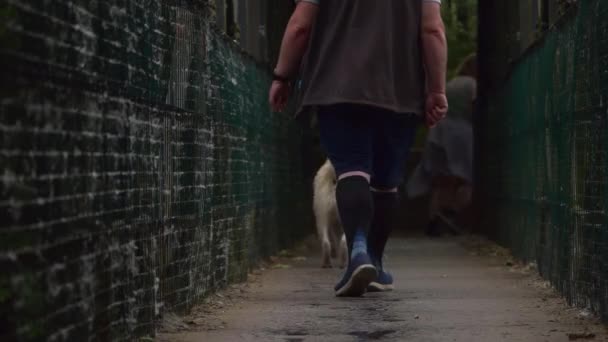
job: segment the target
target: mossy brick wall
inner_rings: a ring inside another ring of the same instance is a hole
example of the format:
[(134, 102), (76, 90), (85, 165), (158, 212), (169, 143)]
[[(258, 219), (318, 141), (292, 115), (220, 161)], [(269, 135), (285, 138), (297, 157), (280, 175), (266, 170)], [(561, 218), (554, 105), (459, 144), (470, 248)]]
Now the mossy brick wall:
[(0, 340), (98, 341), (133, 340), (138, 336), (152, 335), (163, 313), (186, 311), (207, 294), (230, 283), (244, 280), (252, 263), (311, 232), (309, 134), (294, 124), (289, 113), (269, 113), (266, 92), (270, 81), (267, 67), (257, 63), (217, 30), (205, 1), (134, 0), (128, 1), (36, 1), (6, 0), (0, 4), (0, 165)]
[(542, 275), (564, 294), (571, 304), (590, 309), (608, 321), (608, 3), (604, 0), (583, 0), (573, 3), (561, 2), (564, 7), (554, 8), (556, 15), (550, 29), (538, 36), (534, 44), (522, 50), (510, 45), (522, 43), (512, 37), (523, 37), (522, 18), (507, 8), (519, 8), (517, 2), (505, 1), (482, 3), (480, 37), (481, 72), (485, 78), (482, 87), (482, 105), (476, 129), (479, 135), (478, 174), (478, 193), (483, 204), (482, 230), (513, 250), (516, 255), (527, 261), (536, 262)]

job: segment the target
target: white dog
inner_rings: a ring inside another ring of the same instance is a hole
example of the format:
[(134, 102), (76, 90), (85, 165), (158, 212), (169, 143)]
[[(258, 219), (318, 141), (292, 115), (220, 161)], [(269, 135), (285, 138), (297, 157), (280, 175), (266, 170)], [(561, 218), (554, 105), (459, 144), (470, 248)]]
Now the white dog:
[(348, 258), (347, 243), (340, 220), (336, 200), (336, 187), (337, 181), (335, 171), (332, 165), (328, 159), (318, 171), (314, 179), (314, 192), (313, 207), (316, 221), (318, 236), (320, 240), (322, 248), (322, 268), (332, 268), (331, 258), (337, 256), (340, 268), (345, 268)]

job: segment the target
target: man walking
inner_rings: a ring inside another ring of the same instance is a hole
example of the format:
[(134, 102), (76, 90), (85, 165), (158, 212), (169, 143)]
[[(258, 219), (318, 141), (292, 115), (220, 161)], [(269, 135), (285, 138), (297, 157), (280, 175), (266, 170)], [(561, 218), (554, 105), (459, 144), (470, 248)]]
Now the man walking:
[(283, 110), (290, 95), (290, 80), (298, 71), (302, 72), (302, 101), (298, 113), (313, 107), (317, 109), (321, 143), (336, 171), (338, 178), (336, 197), (340, 216), (349, 247), (349, 263), (343, 278), (335, 287), (336, 296), (361, 296), (367, 291), (380, 291), (393, 289), (393, 278), (385, 269), (382, 260), (398, 204), (397, 189), (403, 177), (405, 163), (417, 126), (423, 117), (429, 126), (433, 126), (446, 115), (448, 105), (445, 93), (447, 50), (444, 28), (440, 13), (440, 0), (299, 0), (284, 36), (269, 96), (270, 106), (277, 111)]

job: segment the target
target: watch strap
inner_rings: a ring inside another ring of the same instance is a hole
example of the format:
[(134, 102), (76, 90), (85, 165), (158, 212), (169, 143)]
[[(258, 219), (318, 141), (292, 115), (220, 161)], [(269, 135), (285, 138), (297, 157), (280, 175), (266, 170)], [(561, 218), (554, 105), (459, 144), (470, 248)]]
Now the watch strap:
[(290, 79), (289, 77), (282, 76), (273, 71), (273, 80), (287, 83), (291, 80)]

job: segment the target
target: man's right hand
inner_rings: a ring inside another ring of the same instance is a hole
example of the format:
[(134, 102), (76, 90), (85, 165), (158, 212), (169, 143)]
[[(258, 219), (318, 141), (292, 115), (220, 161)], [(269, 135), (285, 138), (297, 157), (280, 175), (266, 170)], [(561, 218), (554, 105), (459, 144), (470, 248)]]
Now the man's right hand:
[(291, 89), (288, 83), (274, 80), (272, 83), (269, 93), (269, 103), (271, 107), (274, 112), (282, 112), (285, 108), (289, 99)]
[(433, 127), (441, 120), (447, 115), (448, 107), (448, 102), (445, 93), (428, 93), (426, 101), (425, 113), (427, 125), (430, 127)]

